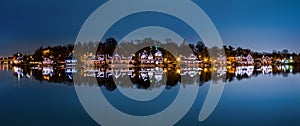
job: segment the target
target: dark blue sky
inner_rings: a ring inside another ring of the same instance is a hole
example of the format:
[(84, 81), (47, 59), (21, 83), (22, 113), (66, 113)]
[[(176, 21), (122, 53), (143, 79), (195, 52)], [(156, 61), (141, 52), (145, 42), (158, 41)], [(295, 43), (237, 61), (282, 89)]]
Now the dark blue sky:
[[(224, 44), (228, 45), (239, 46), (252, 49), (256, 51), (266, 51), (270, 52), (274, 49), (279, 50), (286, 48), (291, 51), (300, 52), (299, 44), (300, 36), (300, 7), (299, 9), (300, 1), (294, 0), (225, 0), (194, 0), (208, 15), (212, 20), (217, 28), (223, 40)], [(15, 52), (31, 53), (38, 47), (43, 46), (65, 44), (74, 42), (80, 29), (84, 22), (92, 12), (102, 4), (106, 0), (46, 0), (1, 0), (0, 5), (0, 56), (8, 56)]]

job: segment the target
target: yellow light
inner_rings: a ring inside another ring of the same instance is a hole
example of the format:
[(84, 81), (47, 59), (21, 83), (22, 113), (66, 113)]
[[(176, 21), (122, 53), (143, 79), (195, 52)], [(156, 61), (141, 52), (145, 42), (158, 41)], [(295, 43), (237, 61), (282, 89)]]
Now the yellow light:
[(164, 69), (164, 72), (167, 73), (167, 69)]
[(44, 50), (43, 53), (44, 54), (50, 53), (50, 50)]
[(181, 61), (181, 59), (179, 58), (177, 58), (177, 61)]
[(206, 58), (204, 58), (204, 62), (207, 62), (209, 60)]
[(206, 68), (204, 68), (204, 72), (208, 72), (208, 69)]
[(179, 74), (181, 73), (181, 70), (179, 69), (178, 68), (176, 72)]
[(49, 76), (43, 76), (44, 81), (45, 80), (48, 80), (49, 82), (50, 78)]
[(213, 71), (217, 71), (217, 67), (216, 69), (214, 66)]

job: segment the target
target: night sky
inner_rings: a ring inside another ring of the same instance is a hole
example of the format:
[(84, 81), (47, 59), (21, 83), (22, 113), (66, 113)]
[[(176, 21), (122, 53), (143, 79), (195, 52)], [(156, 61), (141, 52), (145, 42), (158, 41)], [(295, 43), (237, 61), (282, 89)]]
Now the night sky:
[[(240, 46), (246, 48), (250, 48), (255, 51), (264, 52), (271, 52), (273, 49), (280, 50), (287, 48), (292, 52), (300, 52), (299, 44), (300, 36), (300, 1), (294, 0), (225, 0), (194, 0), (208, 15), (214, 23), (220, 34), (223, 40), (224, 44), (236, 47)], [(41, 46), (56, 45), (74, 43), (80, 28), (91, 13), (105, 2), (105, 0), (31, 0), (1, 0), (0, 5), (0, 56), (9, 56), (16, 52), (20, 52), (29, 54)], [(171, 4), (177, 4), (175, 2)]]

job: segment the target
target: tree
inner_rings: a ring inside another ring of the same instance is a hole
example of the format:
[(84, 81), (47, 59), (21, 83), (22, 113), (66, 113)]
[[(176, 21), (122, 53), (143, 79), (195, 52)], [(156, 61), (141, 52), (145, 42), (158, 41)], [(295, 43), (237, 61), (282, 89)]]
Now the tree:
[(288, 49), (285, 49), (281, 52), (286, 55), (286, 54), (290, 54), (289, 53)]
[(42, 51), (44, 50), (43, 47), (39, 47), (41, 48), (37, 49), (33, 55), (34, 60), (39, 62), (43, 61), (43, 52)]
[(114, 52), (116, 48), (117, 43), (118, 44), (116, 40), (113, 38), (109, 38), (107, 39), (106, 39), (104, 43), (105, 47), (105, 52), (108, 54), (112, 55)]

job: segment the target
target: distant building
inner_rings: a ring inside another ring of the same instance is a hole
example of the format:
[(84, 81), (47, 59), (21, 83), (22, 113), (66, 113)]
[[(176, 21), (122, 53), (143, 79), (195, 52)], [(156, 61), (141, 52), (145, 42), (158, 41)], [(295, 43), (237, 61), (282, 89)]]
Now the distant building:
[(226, 56), (220, 55), (217, 57), (217, 64), (224, 65), (228, 64), (227, 63), (227, 59)]
[(261, 59), (261, 63), (264, 64), (272, 64), (272, 58), (267, 56), (263, 56)]
[(113, 57), (112, 59), (112, 63), (115, 64), (133, 64), (134, 62), (132, 58), (132, 56), (128, 57), (122, 56), (124, 55), (120, 56), (117, 52)]
[(238, 64), (243, 65), (254, 65), (254, 60), (252, 56), (250, 55), (252, 54), (247, 54), (249, 55), (244, 56), (246, 55), (243, 55), (236, 57), (236, 60)]
[(47, 57), (42, 58), (44, 59), (42, 62), (43, 65), (53, 65), (54, 63), (55, 62), (51, 59)]
[(236, 62), (236, 58), (232, 56), (228, 57), (227, 58), (227, 64), (230, 65), (237, 63)]
[(189, 54), (191, 55), (189, 57), (183, 56), (180, 57), (181, 62), (187, 65), (188, 64), (199, 64), (203, 62), (197, 58), (198, 57), (193, 54)]
[(141, 64), (157, 64), (155, 65), (162, 64), (163, 62), (163, 55), (161, 51), (159, 50), (157, 50), (154, 54), (154, 56), (152, 53), (145, 50), (138, 56), (140, 56), (140, 60)]

